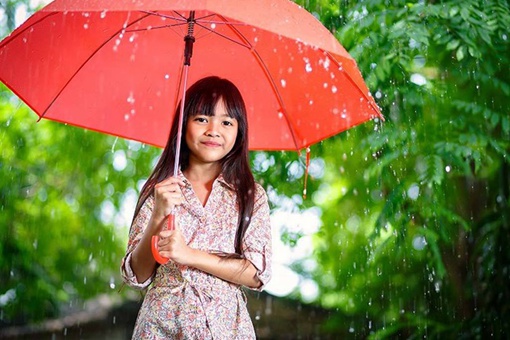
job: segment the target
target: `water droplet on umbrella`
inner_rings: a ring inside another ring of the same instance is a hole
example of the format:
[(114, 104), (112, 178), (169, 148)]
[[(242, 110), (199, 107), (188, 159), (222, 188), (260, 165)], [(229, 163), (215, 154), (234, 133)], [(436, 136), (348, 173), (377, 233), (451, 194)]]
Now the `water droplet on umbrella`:
[(135, 102), (134, 93), (133, 95), (132, 91), (127, 99), (127, 102), (131, 104), (134, 104)]
[(312, 68), (311, 64), (307, 63), (305, 66), (305, 71), (309, 73), (312, 72), (313, 69)]
[(106, 17), (107, 10), (103, 10), (100, 14), (100, 18), (103, 19)]
[(286, 80), (285, 79), (281, 79), (281, 83), (282, 87), (284, 87), (285, 89), (286, 85)]
[(282, 119), (284, 116), (282, 112), (278, 112), (278, 118)]
[(215, 29), (216, 28), (216, 24), (214, 23), (213, 23), (210, 25), (211, 29)]
[(170, 77), (170, 75), (169, 74), (165, 74), (164, 78), (167, 79), (171, 78)]
[(337, 88), (334, 84), (331, 89), (332, 93), (336, 93), (338, 89)]
[(324, 87), (325, 89), (329, 86), (328, 83), (325, 82), (323, 85), (323, 89)]
[(129, 115), (127, 114), (124, 115), (124, 120), (127, 121), (129, 120)]

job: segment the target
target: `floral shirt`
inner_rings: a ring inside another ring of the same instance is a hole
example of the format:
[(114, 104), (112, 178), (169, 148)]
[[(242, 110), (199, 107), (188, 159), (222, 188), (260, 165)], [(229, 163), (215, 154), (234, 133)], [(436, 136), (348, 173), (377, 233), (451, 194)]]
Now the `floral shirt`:
[[(255, 339), (255, 332), (246, 305), (246, 298), (240, 286), (223, 280), (194, 268), (179, 265), (171, 261), (158, 267), (154, 275), (145, 282), (139, 283), (131, 268), (131, 253), (139, 242), (151, 216), (155, 197), (149, 196), (134, 220), (130, 230), (127, 252), (122, 262), (121, 270), (124, 281), (133, 288), (144, 289), (149, 287), (139, 312), (132, 339)], [(190, 247), (213, 253), (235, 253), (234, 243), (238, 220), (238, 212), (235, 192), (221, 175), (214, 181), (211, 193), (204, 207), (195, 194), (189, 181), (180, 173), (180, 177), (187, 185), (181, 189), (186, 202), (176, 208), (176, 218), (186, 241)], [(261, 291), (270, 279), (271, 273), (271, 232), (269, 216), (269, 208), (265, 191), (260, 185), (256, 183), (255, 203), (251, 221), (243, 239), (242, 246), (245, 256), (257, 268), (257, 275), (262, 284)]]

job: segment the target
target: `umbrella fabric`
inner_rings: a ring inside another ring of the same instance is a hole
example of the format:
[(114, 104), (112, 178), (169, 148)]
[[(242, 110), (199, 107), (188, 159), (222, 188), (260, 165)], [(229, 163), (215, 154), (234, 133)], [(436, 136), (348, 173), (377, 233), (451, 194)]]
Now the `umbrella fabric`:
[(188, 84), (211, 74), (227, 78), (239, 87), (247, 104), (250, 131), (249, 144), (251, 150), (299, 150), (375, 117), (382, 117), (364, 82), (355, 62), (330, 32), (310, 13), (288, 0), (188, 0), (184, 1), (156, 0), (137, 1), (127, 0), (56, 0), (37, 12), (0, 43), (0, 80), (36, 112), (41, 117), (159, 146), (165, 146), (176, 105), (182, 92), (179, 83), (183, 63), (184, 43), (183, 38), (188, 32), (187, 19), (191, 11), (195, 11), (194, 34), (195, 40)]

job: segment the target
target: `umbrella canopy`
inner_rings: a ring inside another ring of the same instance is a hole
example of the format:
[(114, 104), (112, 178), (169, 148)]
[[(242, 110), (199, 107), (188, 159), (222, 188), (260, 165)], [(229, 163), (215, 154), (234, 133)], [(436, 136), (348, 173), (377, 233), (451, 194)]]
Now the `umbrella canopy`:
[(0, 43), (0, 80), (17, 95), (41, 117), (159, 146), (165, 146), (176, 105), (182, 94), (179, 83), (184, 57), (184, 37), (188, 34), (190, 13), (194, 10), (193, 35), (195, 40), (189, 78), (190, 83), (209, 75), (216, 75), (231, 80), (240, 90), (246, 102), (250, 129), (249, 144), (251, 150), (299, 150), (375, 117), (381, 117), (380, 112), (363, 80), (355, 62), (329, 31), (310, 13), (288, 0), (147, 0), (143, 1), (121, 0), (56, 0), (37, 12)]

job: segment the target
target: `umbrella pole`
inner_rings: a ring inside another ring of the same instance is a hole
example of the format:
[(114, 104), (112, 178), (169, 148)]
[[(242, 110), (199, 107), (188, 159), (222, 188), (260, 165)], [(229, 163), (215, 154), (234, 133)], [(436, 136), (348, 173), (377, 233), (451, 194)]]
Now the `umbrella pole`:
[[(182, 133), (186, 94), (187, 86), (188, 74), (193, 48), (193, 43), (196, 41), (193, 35), (195, 20), (195, 12), (191, 11), (188, 20), (188, 32), (184, 39), (185, 42), (183, 71), (181, 75), (183, 78), (181, 83), (183, 84), (182, 92), (182, 96), (179, 114), (179, 118), (177, 136), (173, 173), (174, 178), (178, 175), (181, 146)], [(160, 264), (166, 264), (170, 259), (160, 256), (158, 246), (159, 237), (155, 234), (152, 238), (151, 246), (153, 257)], [(175, 220), (175, 214), (171, 213), (168, 217), (167, 226), (166, 230), (174, 230)]]

